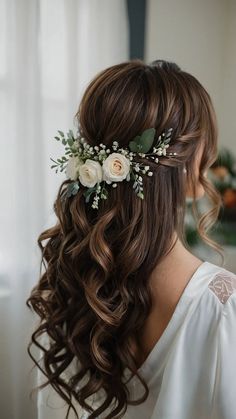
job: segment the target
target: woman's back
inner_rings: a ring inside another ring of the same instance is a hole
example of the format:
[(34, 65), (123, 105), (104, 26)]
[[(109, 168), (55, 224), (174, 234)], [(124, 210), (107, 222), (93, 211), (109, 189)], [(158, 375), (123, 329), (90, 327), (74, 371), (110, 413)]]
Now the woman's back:
[(152, 309), (143, 326), (139, 331), (138, 336), (139, 345), (136, 340), (134, 343), (134, 349), (136, 352), (137, 365), (141, 365), (147, 357), (164, 332), (187, 285), (194, 273), (203, 262), (187, 250), (179, 240), (177, 242), (172, 250), (164, 259), (152, 273), (149, 282), (151, 286), (153, 303)]
[[(236, 388), (234, 384), (236, 369), (236, 274), (209, 262), (202, 262), (189, 280), (165, 329), (141, 366), (139, 372), (149, 385), (150, 391), (149, 397), (144, 403), (137, 406), (129, 406), (123, 419), (234, 419), (236, 408)], [(56, 410), (62, 404), (58, 397), (50, 390), (46, 389), (41, 392), (38, 401), (39, 419), (53, 419), (53, 410), (46, 407), (46, 399), (49, 404), (54, 406), (57, 419), (64, 419), (65, 409)], [(143, 391), (139, 381), (134, 376), (128, 384), (133, 400), (142, 395)], [(101, 404), (102, 394), (92, 398), (94, 408)], [(90, 417), (87, 412), (78, 407), (83, 419)], [(108, 411), (97, 418), (105, 419)], [(126, 370), (127, 379), (130, 373)]]

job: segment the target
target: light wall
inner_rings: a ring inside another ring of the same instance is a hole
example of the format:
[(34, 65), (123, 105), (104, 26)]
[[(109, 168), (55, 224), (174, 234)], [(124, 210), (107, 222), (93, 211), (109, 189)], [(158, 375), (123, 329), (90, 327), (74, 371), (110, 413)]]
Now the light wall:
[(211, 96), (216, 110), (219, 126), (219, 144), (230, 147), (236, 157), (236, 119), (235, 115), (236, 99), (236, 0), (147, 0), (146, 32), (145, 61), (149, 62), (156, 59), (165, 59), (176, 62), (182, 69), (191, 73), (202, 83)]

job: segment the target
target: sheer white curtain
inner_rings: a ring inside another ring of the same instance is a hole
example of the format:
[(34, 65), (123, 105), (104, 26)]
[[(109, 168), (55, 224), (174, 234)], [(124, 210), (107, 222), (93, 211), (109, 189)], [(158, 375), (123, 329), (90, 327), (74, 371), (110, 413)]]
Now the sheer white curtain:
[(128, 59), (128, 20), (125, 0), (0, 0), (0, 110), (1, 114), (0, 133), (1, 142), (0, 163), (1, 195), (0, 218), (1, 227), (0, 242), (0, 397), (1, 419), (38, 419), (34, 401), (29, 401), (29, 392), (35, 376), (30, 373), (31, 363), (26, 352), (26, 347), (32, 327), (32, 316), (24, 304), (31, 288), (38, 278), (40, 254), (36, 243), (38, 234), (54, 220), (52, 205), (59, 185), (63, 177), (50, 169), (50, 156), (59, 156), (58, 144), (53, 138), (59, 128), (63, 131), (74, 127), (73, 118), (83, 91), (89, 80), (100, 70), (108, 66)]

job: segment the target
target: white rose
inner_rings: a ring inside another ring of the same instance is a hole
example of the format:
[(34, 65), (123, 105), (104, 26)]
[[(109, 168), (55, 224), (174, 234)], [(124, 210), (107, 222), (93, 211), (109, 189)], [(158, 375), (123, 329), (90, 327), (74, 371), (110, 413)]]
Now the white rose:
[(129, 173), (130, 169), (130, 160), (123, 155), (119, 153), (111, 153), (103, 162), (103, 180), (107, 181), (110, 183), (113, 181), (117, 182), (122, 181), (126, 178)]
[(87, 187), (94, 187), (96, 183), (100, 183), (102, 180), (102, 168), (99, 162), (89, 159), (88, 158), (84, 164), (80, 166), (79, 173), (79, 179), (82, 184)]
[(83, 162), (77, 157), (73, 156), (68, 160), (65, 173), (66, 173), (67, 178), (72, 179), (70, 180), (75, 180), (78, 178), (79, 172), (79, 168), (82, 163), (83, 165)]

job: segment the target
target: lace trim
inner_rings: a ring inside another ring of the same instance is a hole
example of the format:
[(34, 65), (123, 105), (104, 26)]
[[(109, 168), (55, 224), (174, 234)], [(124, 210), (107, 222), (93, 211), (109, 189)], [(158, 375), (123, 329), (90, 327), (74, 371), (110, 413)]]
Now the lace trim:
[(208, 286), (211, 290), (218, 298), (222, 304), (225, 304), (226, 302), (229, 298), (236, 290), (236, 275), (233, 273), (229, 271), (224, 271), (226, 272), (221, 272), (217, 274), (214, 278), (208, 285)]

